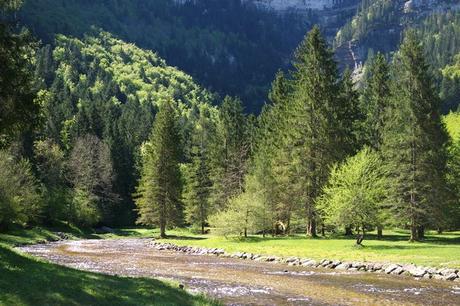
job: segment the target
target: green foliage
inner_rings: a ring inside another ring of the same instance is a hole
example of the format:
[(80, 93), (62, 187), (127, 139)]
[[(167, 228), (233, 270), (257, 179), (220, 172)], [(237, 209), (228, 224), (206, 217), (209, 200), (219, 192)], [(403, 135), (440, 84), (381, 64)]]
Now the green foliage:
[(65, 175), (66, 171), (66, 159), (63, 152), (58, 145), (51, 140), (47, 139), (46, 140), (36, 141), (34, 144), (34, 164), (37, 169), (37, 175), (42, 185), (41, 186), (44, 205), (44, 212), (45, 222), (52, 222), (60, 220), (65, 220), (68, 216), (68, 207), (70, 199), (69, 198), (71, 191), (68, 187)]
[(451, 140), (448, 147), (447, 178), (447, 182), (450, 189), (453, 194), (453, 198), (448, 202), (446, 203), (446, 207), (444, 213), (444, 218), (440, 228), (457, 228), (460, 224), (459, 222), (460, 218), (460, 145), (460, 113), (451, 113), (443, 118)]
[(139, 160), (139, 147), (149, 138), (155, 114), (162, 101), (174, 99), (174, 107), (180, 116), (179, 133), (183, 139), (190, 139), (190, 134), (194, 125), (193, 109), (200, 107), (213, 114), (216, 110), (210, 104), (212, 96), (197, 85), (190, 76), (168, 65), (153, 52), (144, 50), (115, 38), (109, 33), (95, 31), (92, 36), (88, 36), (81, 40), (60, 35), (57, 39), (55, 47), (45, 46), (39, 53), (36, 72), (46, 90), (42, 90), (44, 130), (40, 131), (44, 138), (48, 138), (59, 145), (65, 154), (69, 155), (77, 139), (89, 134), (94, 135), (100, 139), (108, 146), (113, 170), (112, 191), (121, 197), (121, 205), (111, 208), (111, 215), (106, 218), (107, 212), (103, 212), (103, 222), (129, 224), (134, 221), (134, 204), (132, 198), (139, 175), (136, 165)]
[(290, 54), (301, 39), (305, 32), (316, 19), (311, 13), (306, 17), (293, 13), (282, 16), (270, 11), (260, 10), (251, 5), (237, 1), (206, 0), (190, 1), (182, 5), (170, 0), (161, 0), (149, 1), (139, 0), (121, 1), (117, 0), (99, 1), (73, 1), (36, 0), (25, 2), (24, 9), (20, 12), (21, 20), (32, 29), (46, 43), (53, 42), (55, 34), (62, 34), (81, 37), (90, 31), (93, 25), (110, 32), (127, 41), (149, 50), (155, 50), (172, 65), (176, 66), (197, 78), (201, 84), (222, 94), (237, 95), (243, 98), (248, 111), (258, 112), (264, 101), (272, 75), (281, 67), (285, 67)]
[(161, 107), (155, 121), (150, 141), (144, 144), (142, 155), (142, 168), (141, 177), (137, 191), (136, 206), (137, 204), (139, 214), (138, 223), (148, 225), (159, 225), (161, 232), (161, 237), (166, 237), (166, 226), (180, 225), (182, 222), (182, 204), (180, 199), (182, 190), (181, 175), (179, 165), (182, 154), (182, 149), (180, 143), (176, 114), (171, 102), (165, 101)]
[(0, 299), (2, 304), (23, 306), (46, 305), (66, 306), (71, 305), (130, 305), (134, 306), (141, 305), (166, 305), (189, 306), (220, 305), (217, 302), (210, 300), (202, 295), (193, 295), (184, 290), (177, 288), (177, 284), (164, 282), (150, 278), (133, 278), (108, 275), (81, 271), (45, 262), (17, 252), (12, 248), (5, 246), (3, 236), (0, 240), (0, 272), (1, 276), (0, 281)]
[(34, 85), (33, 65), (36, 45), (31, 36), (26, 30), (20, 32), (10, 20), (7, 13), (18, 9), (22, 1), (2, 1), (0, 4), (0, 61), (1, 65), (0, 76), (0, 147), (5, 147), (16, 137), (21, 133), (32, 128), (37, 123), (39, 110), (39, 106), (35, 98), (36, 93)]
[(211, 204), (214, 210), (220, 210), (225, 208), (229, 199), (234, 197), (243, 191), (244, 177), (246, 173), (246, 169), (250, 146), (249, 142), (250, 138), (248, 134), (248, 121), (243, 111), (242, 101), (236, 98), (226, 97), (223, 101), (219, 109), (216, 131), (212, 139), (210, 146), (210, 163), (211, 171), (210, 176), (212, 183)]
[(113, 219), (113, 214), (114, 206), (117, 201), (117, 196), (113, 192), (112, 188), (113, 180), (113, 167), (109, 147), (95, 136), (91, 135), (87, 135), (77, 139), (70, 156), (68, 164), (69, 172), (69, 179), (72, 184), (74, 191), (72, 208), (69, 212), (72, 220), (78, 224), (89, 226), (93, 226), (100, 221), (108, 225)]
[(293, 197), (288, 201), (295, 201), (298, 208), (303, 209), (307, 219), (307, 231), (311, 236), (316, 236), (316, 211), (315, 204), (321, 193), (321, 189), (327, 181), (329, 168), (332, 164), (345, 156), (346, 144), (343, 128), (343, 116), (346, 112), (347, 103), (340, 96), (340, 84), (337, 68), (332, 53), (325, 40), (321, 35), (319, 28), (315, 27), (306, 37), (299, 47), (296, 53), (294, 63), (295, 70), (293, 74), (293, 95), (291, 105), (288, 112), (289, 123), (285, 126), (289, 129), (286, 133), (289, 145), (284, 148), (290, 148), (286, 156), (289, 162), (287, 172), (291, 177), (291, 187), (294, 191)]
[(368, 75), (365, 83), (365, 87), (362, 94), (360, 104), (365, 117), (362, 130), (363, 133), (362, 138), (364, 143), (378, 151), (382, 143), (382, 133), (386, 119), (385, 117), (389, 106), (390, 90), (390, 83), (389, 66), (383, 54), (378, 53), (376, 57), (371, 61), (368, 67)]
[(428, 67), (425, 61), (422, 48), (418, 42), (413, 32), (408, 32), (402, 45), (394, 64), (395, 81), (392, 90), (392, 99), (387, 118), (384, 131), (382, 151), (384, 163), (389, 167), (390, 191), (388, 201), (392, 207), (393, 215), (400, 224), (410, 224), (412, 231), (411, 240), (418, 239), (417, 227), (429, 224), (436, 224), (442, 217), (443, 206), (445, 202), (445, 183), (447, 134), (440, 118), (440, 103), (428, 72)]
[[(385, 51), (390, 46), (396, 44), (399, 37), (399, 33), (387, 33), (390, 31), (384, 31), (384, 27), (389, 27), (400, 21), (401, 16), (400, 11), (401, 6), (400, 1), (384, 0), (362, 0), (360, 5), (359, 5), (357, 14), (339, 30), (336, 36), (335, 43), (339, 46), (348, 41), (355, 40), (365, 40), (367, 44), (371, 44), (378, 47), (374, 49)], [(370, 34), (375, 35), (376, 31), (383, 32), (379, 34), (385, 35), (385, 39), (382, 40), (380, 36), (370, 37)], [(377, 48), (382, 46), (384, 49)]]
[(185, 207), (185, 213), (187, 221), (192, 225), (200, 227), (202, 233), (204, 233), (208, 217), (211, 210), (210, 203), (210, 192), (211, 186), (209, 163), (209, 148), (212, 135), (215, 128), (209, 113), (206, 108), (203, 107), (198, 110), (198, 119), (191, 133), (190, 163), (186, 166), (185, 175), (184, 201)]
[(37, 182), (31, 171), (31, 165), (27, 160), (21, 159), (15, 159), (7, 150), (0, 150), (0, 229), (4, 229), (14, 224), (23, 226), (40, 221), (42, 210), (42, 200), (39, 194)]
[(381, 204), (384, 198), (386, 189), (386, 176), (382, 169), (382, 162), (377, 153), (368, 148), (365, 148), (356, 155), (349, 158), (341, 164), (332, 168), (329, 181), (318, 204), (322, 216), (326, 223), (341, 227), (352, 226), (364, 229), (370, 225), (377, 225), (379, 221), (379, 213), (382, 209)]
[(215, 228), (216, 232), (221, 235), (228, 236), (235, 236), (237, 235), (246, 237), (250, 234), (253, 234), (271, 227), (266, 222), (263, 216), (266, 212), (260, 197), (258, 197), (258, 194), (250, 191), (239, 195), (229, 200), (227, 208), (219, 212), (211, 217), (210, 222)]

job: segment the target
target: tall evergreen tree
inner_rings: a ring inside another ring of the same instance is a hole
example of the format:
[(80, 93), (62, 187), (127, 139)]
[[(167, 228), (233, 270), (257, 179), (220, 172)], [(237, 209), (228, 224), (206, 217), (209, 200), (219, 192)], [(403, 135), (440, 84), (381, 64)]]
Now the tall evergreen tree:
[(137, 190), (138, 194), (136, 201), (139, 214), (138, 223), (148, 225), (158, 225), (160, 228), (160, 237), (166, 237), (166, 226), (181, 224), (182, 204), (180, 200), (181, 194), (181, 178), (179, 165), (182, 154), (175, 111), (171, 102), (167, 101), (160, 107), (160, 110), (155, 119), (153, 130), (149, 142), (144, 145), (142, 155), (142, 170), (140, 182)]
[(340, 85), (340, 96), (338, 108), (338, 115), (336, 121), (340, 124), (339, 133), (339, 140), (341, 149), (344, 156), (340, 159), (356, 154), (360, 149), (361, 145), (360, 138), (363, 115), (361, 108), (359, 106), (359, 94), (355, 88), (355, 84), (351, 70), (347, 68), (343, 73)]
[(369, 73), (361, 100), (361, 108), (366, 118), (363, 125), (363, 130), (362, 141), (374, 149), (379, 150), (382, 143), (382, 136), (385, 120), (386, 110), (389, 104), (390, 92), (390, 85), (389, 66), (383, 54), (379, 53), (371, 62), (369, 66)]
[(399, 52), (394, 62), (395, 83), (392, 87), (392, 97), (383, 136), (382, 152), (385, 164), (389, 166), (390, 180), (390, 193), (388, 199), (395, 217), (400, 223), (409, 225), (411, 230), (410, 240), (415, 241), (423, 236), (423, 228), (432, 217), (438, 216), (441, 208), (438, 203), (443, 203), (445, 187), (446, 145), (448, 137), (440, 117), (440, 102), (432, 81), (428, 72), (428, 67), (425, 61), (422, 48), (416, 39), (414, 33), (409, 31), (406, 35)]
[(208, 153), (211, 129), (210, 115), (207, 107), (202, 106), (199, 111), (199, 117), (193, 128), (191, 135), (191, 161), (187, 167), (186, 176), (186, 185), (184, 199), (186, 219), (189, 223), (199, 226), (203, 235), (205, 232), (205, 228), (210, 210), (210, 201), (209, 201), (211, 182), (210, 178)]
[(212, 200), (213, 209), (218, 210), (225, 207), (229, 199), (235, 196), (243, 191), (243, 186), (249, 152), (249, 148), (247, 130), (247, 119), (244, 114), (242, 104), (240, 100), (236, 98), (226, 97), (219, 109), (219, 115), (216, 132), (212, 140), (210, 156), (212, 169), (211, 173), (212, 187)]
[(296, 176), (296, 186), (292, 186), (299, 190), (297, 197), (302, 203), (307, 222), (307, 235), (316, 236), (316, 227), (317, 219), (315, 207), (316, 200), (320, 196), (321, 190), (327, 180), (330, 166), (336, 161), (343, 156), (343, 143), (339, 141), (341, 124), (338, 120), (343, 109), (339, 94), (340, 86), (337, 68), (332, 53), (325, 40), (321, 35), (319, 27), (315, 27), (301, 44), (296, 53), (294, 64), (295, 70), (294, 75), (294, 99), (290, 114), (294, 121), (289, 127), (291, 140), (293, 147), (291, 154), (291, 166), (295, 168), (291, 172)]
[(19, 35), (17, 29), (13, 23), (10, 22), (10, 13), (19, 9), (23, 1), (15, 0), (9, 1), (0, 1), (0, 107), (0, 146), (5, 146), (15, 137), (22, 132), (31, 128), (38, 121), (39, 105), (35, 98), (36, 94), (34, 86), (33, 64), (36, 46), (28, 32), (23, 30)]

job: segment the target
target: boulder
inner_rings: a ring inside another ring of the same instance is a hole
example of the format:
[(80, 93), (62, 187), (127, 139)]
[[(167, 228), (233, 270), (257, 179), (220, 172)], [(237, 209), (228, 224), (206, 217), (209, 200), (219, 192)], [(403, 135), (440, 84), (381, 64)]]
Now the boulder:
[(455, 273), (451, 273), (451, 274), (443, 276), (443, 280), (450, 281), (452, 281), (458, 278), (458, 275)]
[(351, 264), (349, 263), (343, 263), (339, 264), (339, 265), (335, 267), (335, 269), (340, 270), (348, 270), (351, 266)]
[(312, 267), (317, 266), (318, 262), (317, 264), (317, 261), (313, 260), (307, 260), (309, 261), (304, 261), (303, 260), (302, 265), (308, 267)]
[(444, 268), (446, 269), (441, 269), (438, 273), (444, 276), (447, 276), (458, 272), (458, 270), (449, 268)]
[(299, 261), (299, 259), (295, 257), (290, 257), (285, 260), (287, 264), (288, 263)]
[(423, 277), (427, 272), (424, 268), (418, 267), (414, 267), (414, 268), (407, 270), (413, 277)]
[(403, 273), (404, 271), (405, 270), (401, 267), (399, 266), (390, 273), (393, 275), (399, 275)]
[(399, 267), (401, 266), (394, 264), (390, 264), (389, 266), (385, 268), (384, 272), (387, 274), (389, 274)]

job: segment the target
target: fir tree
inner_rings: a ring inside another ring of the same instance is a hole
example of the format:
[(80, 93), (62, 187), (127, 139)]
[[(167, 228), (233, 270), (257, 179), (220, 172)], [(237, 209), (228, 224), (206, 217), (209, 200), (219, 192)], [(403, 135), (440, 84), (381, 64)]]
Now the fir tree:
[(181, 157), (181, 148), (176, 119), (176, 115), (171, 102), (165, 102), (161, 107), (159, 112), (156, 116), (152, 133), (149, 142), (144, 145), (142, 154), (143, 160), (143, 165), (136, 203), (139, 213), (138, 223), (148, 225), (156, 225), (160, 227), (160, 237), (166, 237), (166, 226), (181, 224), (182, 206), (180, 199), (181, 191), (181, 180), (179, 164)]
[(439, 114), (440, 110), (440, 102), (428, 72), (428, 68), (423, 55), (423, 49), (417, 41), (413, 32), (408, 32), (397, 56), (394, 63), (395, 82), (392, 91), (392, 98), (384, 131), (382, 151), (385, 162), (388, 166), (390, 175), (390, 194), (388, 198), (394, 216), (400, 224), (409, 224), (411, 231), (410, 241), (414, 241), (423, 237), (423, 228), (432, 216), (437, 216), (441, 208), (438, 203), (443, 203), (445, 192), (445, 176), (447, 135)]

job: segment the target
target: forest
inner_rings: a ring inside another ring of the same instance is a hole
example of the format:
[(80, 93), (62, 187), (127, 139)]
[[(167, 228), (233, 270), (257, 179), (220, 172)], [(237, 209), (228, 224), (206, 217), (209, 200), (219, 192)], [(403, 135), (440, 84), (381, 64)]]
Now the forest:
[[(344, 24), (333, 39), (320, 24), (331, 11), (279, 12), (262, 9), (244, 0), (155, 1), (98, 1), (0, 0), (0, 305), (298, 305), (327, 305), (460, 304), (460, 254), (460, 85), (460, 12), (451, 9), (420, 16), (400, 12), (401, 1), (362, 0), (354, 17), (346, 22), (335, 15), (334, 25)], [(364, 62), (351, 69), (344, 67), (346, 51), (353, 55), (353, 45), (366, 55)], [(386, 27), (397, 23), (398, 30)]]
[[(276, 73), (264, 108), (259, 116), (248, 115), (239, 97), (226, 96), (222, 98), (197, 84), (192, 77), (169, 65), (155, 53), (125, 42), (110, 33), (94, 28), (81, 39), (58, 34), (54, 43), (40, 46), (28, 31), (5, 19), (2, 25), (2, 76), (1, 146), (1, 206), (0, 223), (2, 230), (15, 226), (48, 225), (63, 221), (85, 227), (114, 226), (139, 224), (161, 228), (161, 237), (166, 237), (168, 228), (189, 226), (204, 234), (207, 228), (226, 236), (261, 233), (268, 235), (303, 233), (313, 237), (330, 232), (363, 233), (377, 229), (379, 237), (385, 228), (401, 227), (411, 229), (410, 241), (423, 239), (425, 230), (434, 229), (440, 232), (459, 228), (460, 212), (459, 200), (460, 160), (458, 130), (460, 115), (454, 112), (443, 117), (441, 97), (417, 31), (408, 30), (397, 53), (390, 59), (379, 52), (370, 60), (361, 86), (357, 87), (351, 71), (339, 71), (331, 48), (318, 27), (312, 28), (298, 47), (292, 60), (292, 71)], [(458, 77), (458, 64), (445, 67), (443, 74), (454, 79)], [(18, 9), (17, 2), (2, 3), (3, 11)]]

